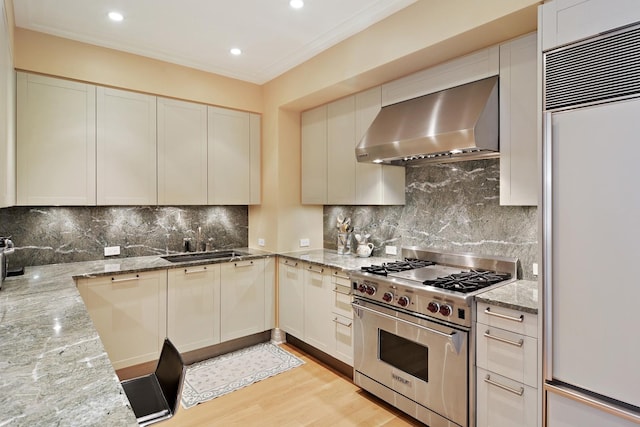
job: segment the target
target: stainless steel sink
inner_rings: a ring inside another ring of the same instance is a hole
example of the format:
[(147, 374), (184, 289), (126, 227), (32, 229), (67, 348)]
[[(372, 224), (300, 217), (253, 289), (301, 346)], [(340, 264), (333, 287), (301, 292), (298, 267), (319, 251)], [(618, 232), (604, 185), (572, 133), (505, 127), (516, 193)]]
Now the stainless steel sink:
[(160, 257), (170, 262), (185, 262), (203, 260), (211, 260), (230, 259), (237, 258), (248, 255), (248, 253), (235, 250), (219, 250), (221, 251), (188, 253), (164, 256)]

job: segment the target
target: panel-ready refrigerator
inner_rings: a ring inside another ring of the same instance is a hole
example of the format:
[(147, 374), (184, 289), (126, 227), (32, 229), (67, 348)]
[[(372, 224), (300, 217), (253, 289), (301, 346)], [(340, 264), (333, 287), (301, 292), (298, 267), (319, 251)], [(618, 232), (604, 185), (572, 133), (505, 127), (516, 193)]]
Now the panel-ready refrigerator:
[(543, 53), (543, 82), (544, 130), (542, 152), (542, 241), (544, 304), (544, 406), (546, 425), (550, 427), (633, 426), (640, 424), (640, 276), (634, 270), (640, 267), (640, 26), (630, 26)]

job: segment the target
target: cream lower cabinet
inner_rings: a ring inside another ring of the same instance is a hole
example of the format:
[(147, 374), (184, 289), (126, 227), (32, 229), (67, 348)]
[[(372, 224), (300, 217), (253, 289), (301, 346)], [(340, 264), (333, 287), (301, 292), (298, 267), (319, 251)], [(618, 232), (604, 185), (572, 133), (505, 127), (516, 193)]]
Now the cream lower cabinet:
[(477, 303), (476, 345), (477, 383), (477, 427), (511, 427), (516, 426), (535, 427), (540, 425), (539, 394), (537, 388), (538, 375), (537, 366), (537, 315), (481, 303)]
[(167, 270), (125, 274), (78, 280), (77, 287), (114, 368), (118, 369), (158, 359), (166, 333), (167, 296), (166, 292), (167, 280)]
[(349, 365), (353, 366), (353, 337), (350, 280), (345, 272), (324, 266), (286, 259), (279, 259), (279, 328), (321, 351)]
[(328, 268), (323, 267), (313, 264), (306, 264), (304, 270), (304, 341), (316, 348), (328, 354), (332, 354), (333, 344), (333, 327), (330, 307), (332, 303), (331, 280)]
[(334, 345), (332, 355), (348, 365), (353, 366), (353, 313), (351, 305), (352, 299), (350, 284), (350, 280), (347, 274), (340, 270), (331, 269), (331, 291), (332, 289), (331, 319), (333, 323), (333, 341)]
[(302, 262), (281, 258), (279, 261), (278, 278), (279, 322), (279, 328), (285, 332), (299, 339), (304, 339), (304, 333), (304, 272)]
[(226, 341), (273, 329), (275, 321), (274, 301), (275, 275), (275, 263), (274, 258), (262, 258), (264, 259), (245, 260), (220, 264), (221, 272), (220, 311), (221, 341)]
[(168, 336), (181, 353), (220, 343), (220, 264), (207, 265), (170, 269), (167, 274), (167, 326)]

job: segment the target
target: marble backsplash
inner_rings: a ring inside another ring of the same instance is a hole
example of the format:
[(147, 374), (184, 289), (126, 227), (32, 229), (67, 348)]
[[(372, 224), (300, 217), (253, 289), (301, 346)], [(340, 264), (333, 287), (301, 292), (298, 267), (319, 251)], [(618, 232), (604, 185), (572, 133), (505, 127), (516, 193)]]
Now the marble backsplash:
[(412, 167), (407, 167), (406, 206), (324, 206), (324, 245), (326, 249), (336, 249), (337, 237), (336, 220), (339, 214), (351, 218), (355, 233), (371, 233), (370, 241), (375, 245), (373, 256), (385, 256), (385, 245), (401, 247), (415, 246), (448, 252), (467, 252), (485, 255), (516, 257), (521, 261), (523, 279), (533, 279), (532, 264), (537, 261), (538, 244), (537, 207), (499, 206), (499, 194), (500, 168), (498, 159), (491, 159)]
[(213, 249), (223, 248), (246, 247), (248, 243), (248, 206), (182, 206), (176, 207), (137, 206), (133, 207), (13, 207), (0, 210), (0, 236), (11, 236), (16, 248), (15, 253), (8, 256), (9, 268), (37, 265), (104, 259), (104, 246), (120, 246), (121, 254), (110, 258), (128, 257), (164, 254), (183, 251), (183, 238), (190, 238), (195, 245), (197, 229), (201, 227), (202, 241), (211, 243)]

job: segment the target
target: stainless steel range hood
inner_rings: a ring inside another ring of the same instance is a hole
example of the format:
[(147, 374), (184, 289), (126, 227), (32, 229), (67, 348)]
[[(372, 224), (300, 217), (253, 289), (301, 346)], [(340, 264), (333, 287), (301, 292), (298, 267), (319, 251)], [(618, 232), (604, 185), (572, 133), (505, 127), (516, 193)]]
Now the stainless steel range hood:
[(357, 160), (361, 162), (409, 165), (437, 162), (449, 162), (499, 156), (499, 130), (498, 77), (494, 76), (474, 82), (391, 105), (383, 107), (362, 139), (355, 150)]

